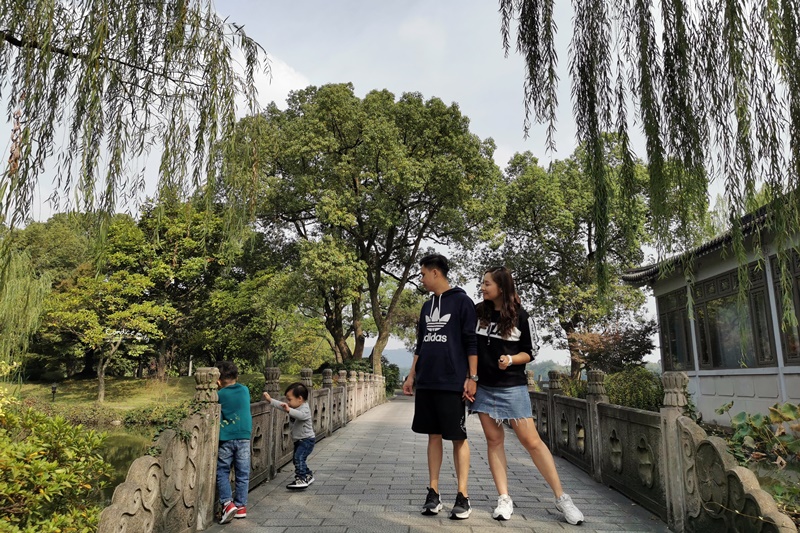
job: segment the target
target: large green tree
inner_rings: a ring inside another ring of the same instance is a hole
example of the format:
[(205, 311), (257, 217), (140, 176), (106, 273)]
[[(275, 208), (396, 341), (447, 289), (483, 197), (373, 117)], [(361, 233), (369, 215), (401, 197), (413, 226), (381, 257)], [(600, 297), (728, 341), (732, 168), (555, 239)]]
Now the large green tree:
[[(353, 326), (348, 328), (359, 341), (358, 323), (368, 307), (378, 337), (372, 354), (374, 372), (380, 373), (380, 354), (388, 341), (404, 290), (417, 271), (417, 259), (423, 243), (466, 246), (491, 233), (491, 215), (502, 206), (500, 191), (501, 175), (492, 158), (495, 143), (490, 139), (482, 140), (469, 131), (469, 121), (455, 104), (448, 105), (437, 98), (426, 100), (418, 93), (407, 93), (397, 98), (387, 90), (370, 92), (363, 98), (356, 97), (352, 84), (340, 84), (309, 88), (291, 93), (286, 111), (271, 104), (264, 114), (241, 122), (225, 159), (224, 174), (232, 185), (231, 194), (260, 199), (258, 223), (268, 231), (290, 234), (310, 252), (326, 246), (339, 250), (337, 254), (315, 254), (316, 262), (304, 272), (310, 277), (339, 275), (340, 282), (324, 284), (325, 319), (334, 319), (333, 337), (342, 336), (338, 316), (351, 318)], [(393, 280), (395, 291), (382, 290), (385, 280)], [(365, 295), (365, 301), (346, 295), (347, 291)]]
[[(545, 170), (529, 152), (514, 155), (507, 168), (507, 203), (503, 220), (505, 242), (484, 260), (507, 264), (513, 271), (521, 293), (533, 307), (533, 312), (542, 326), (551, 332), (550, 339), (554, 346), (568, 348), (571, 358), (571, 374), (579, 376), (584, 360), (574, 335), (605, 330), (619, 322), (637, 323), (633, 319), (644, 303), (644, 294), (638, 289), (614, 281), (606, 287), (605, 297), (601, 289), (596, 266), (599, 257), (595, 246), (597, 227), (593, 212), (595, 205), (591, 178), (585, 171), (584, 159), (589, 156), (580, 148), (569, 158), (554, 162)], [(623, 163), (619, 156), (619, 146), (613, 136), (605, 136), (603, 149), (606, 172), (610, 177), (608, 217), (609, 221), (606, 267), (614, 280), (623, 268), (635, 266), (642, 258), (641, 246), (647, 239), (645, 211), (646, 201), (644, 183), (647, 177), (643, 167), (638, 164), (633, 170), (634, 179), (639, 185), (633, 198), (622, 196), (621, 176)]]
[(123, 343), (146, 344), (151, 341), (157, 341), (162, 334), (157, 323), (170, 320), (175, 310), (167, 305), (160, 305), (147, 298), (148, 291), (153, 288), (153, 283), (142, 274), (119, 271), (105, 277), (85, 276), (77, 279), (74, 285), (62, 292), (55, 293), (48, 299), (43, 320), (47, 328), (68, 333), (75, 337), (80, 344), (95, 354), (98, 385), (98, 402), (104, 402), (106, 369), (122, 351)]
[[(668, 0), (658, 3), (642, 0), (574, 0), (568, 65), (578, 142), (586, 148), (585, 171), (591, 178), (595, 232), (593, 236), (600, 279), (608, 279), (603, 267), (613, 248), (611, 178), (604, 163), (602, 131), (614, 131), (619, 135), (624, 163), (631, 167), (636, 157), (631, 151), (632, 124), (639, 124), (645, 139), (650, 210), (657, 249), (663, 255), (692, 248), (691, 231), (674, 231), (674, 205), (667, 196), (676, 183), (681, 198), (679, 228), (688, 229), (696, 222), (691, 215), (702, 213), (710, 180), (723, 180), (730, 207), (729, 225), (733, 230), (734, 250), (742, 265), (747, 263), (739, 218), (746, 212), (761, 180), (769, 185), (769, 200), (785, 198), (768, 222), (777, 242), (782, 276), (789, 276), (783, 247), (800, 228), (800, 3), (796, 0), (741, 1), (737, 0)], [(558, 61), (557, 30), (554, 0), (500, 0), (501, 30), (507, 51), (511, 45), (512, 24), (517, 24), (516, 47), (525, 60), (526, 131), (532, 121), (548, 123), (548, 143), (551, 147), (558, 103)], [(622, 195), (633, 197), (638, 186), (634, 180), (622, 180)]]

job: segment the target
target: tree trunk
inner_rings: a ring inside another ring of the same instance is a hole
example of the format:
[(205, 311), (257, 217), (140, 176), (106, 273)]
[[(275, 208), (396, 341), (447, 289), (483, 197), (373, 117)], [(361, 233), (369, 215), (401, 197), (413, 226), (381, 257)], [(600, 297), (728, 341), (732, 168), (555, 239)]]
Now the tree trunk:
[(160, 381), (165, 381), (166, 371), (166, 362), (167, 356), (166, 352), (168, 351), (168, 342), (166, 338), (160, 344), (157, 354), (156, 363), (156, 378)]
[(104, 378), (105, 370), (105, 366), (101, 360), (98, 364), (97, 369), (98, 388), (98, 392), (97, 403), (104, 403), (105, 391), (105, 382)]
[(363, 358), (363, 354), (365, 345), (365, 336), (363, 331), (362, 322), (361, 299), (359, 298), (354, 302), (352, 307), (353, 313), (353, 331), (355, 342), (355, 346), (353, 352), (353, 359), (357, 360)]
[(382, 368), (381, 361), (382, 353), (388, 343), (390, 335), (387, 327), (387, 330), (379, 333), (379, 336), (373, 349), (371, 357), (372, 361), (373, 373), (377, 375), (382, 375)]
[(566, 335), (567, 341), (567, 346), (570, 356), (570, 376), (574, 379), (579, 379), (582, 367), (582, 360), (579, 348), (573, 340), (572, 335), (576, 330), (576, 319), (574, 316), (573, 319), (569, 321), (562, 321), (560, 324)]

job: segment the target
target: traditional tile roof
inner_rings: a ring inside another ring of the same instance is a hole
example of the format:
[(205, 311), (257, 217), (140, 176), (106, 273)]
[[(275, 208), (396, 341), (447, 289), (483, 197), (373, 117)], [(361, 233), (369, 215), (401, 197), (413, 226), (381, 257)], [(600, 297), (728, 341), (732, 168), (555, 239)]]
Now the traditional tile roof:
[[(733, 238), (733, 230), (728, 231), (695, 248), (654, 264), (641, 266), (627, 270), (620, 277), (625, 282), (637, 286), (651, 284), (657, 280), (660, 273), (670, 270), (675, 267), (697, 259), (703, 256), (721, 249), (731, 242)], [(766, 207), (762, 207), (752, 213), (746, 215), (740, 219), (743, 236), (748, 236), (762, 229), (767, 221), (769, 215)]]

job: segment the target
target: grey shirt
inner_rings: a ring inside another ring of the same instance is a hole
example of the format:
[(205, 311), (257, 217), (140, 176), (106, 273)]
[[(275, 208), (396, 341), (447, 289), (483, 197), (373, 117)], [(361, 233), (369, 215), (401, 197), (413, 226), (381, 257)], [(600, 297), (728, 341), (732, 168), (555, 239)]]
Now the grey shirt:
[[(290, 407), (288, 412), (292, 425), (292, 440), (296, 441), (316, 436), (314, 435), (312, 415), (308, 402), (305, 402), (296, 409)], [(273, 398), (270, 403), (275, 407), (283, 410), (281, 404), (286, 402), (281, 402)]]

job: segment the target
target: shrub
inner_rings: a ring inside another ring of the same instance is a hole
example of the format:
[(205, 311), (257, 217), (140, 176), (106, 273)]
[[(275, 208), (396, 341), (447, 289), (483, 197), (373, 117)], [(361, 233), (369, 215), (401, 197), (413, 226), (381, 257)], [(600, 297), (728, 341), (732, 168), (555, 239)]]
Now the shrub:
[(588, 382), (579, 378), (573, 378), (568, 374), (561, 373), (561, 377), (560, 382), (563, 394), (571, 397), (584, 399), (587, 397), (588, 387)]
[(633, 365), (620, 372), (608, 375), (605, 380), (605, 386), (610, 402), (617, 405), (658, 412), (662, 404), (664, 395), (663, 386), (659, 377), (654, 373), (639, 365)]
[(52, 418), (44, 414), (20, 405), (6, 397), (0, 404), (0, 519), (4, 532), (73, 532), (92, 531), (96, 529), (102, 502), (101, 490), (106, 484), (112, 469), (99, 454), (105, 436), (72, 423), (61, 417)]

